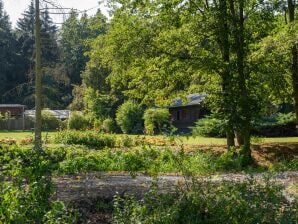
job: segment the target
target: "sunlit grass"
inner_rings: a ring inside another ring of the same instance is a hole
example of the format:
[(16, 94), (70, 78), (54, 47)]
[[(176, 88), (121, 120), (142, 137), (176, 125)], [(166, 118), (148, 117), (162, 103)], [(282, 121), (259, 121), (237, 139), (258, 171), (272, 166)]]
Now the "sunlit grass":
[[(186, 145), (225, 145), (226, 143), (226, 139), (224, 138), (201, 137), (185, 136), (175, 136), (175, 141), (177, 141)], [(0, 130), (0, 139), (14, 139), (18, 140), (30, 137), (33, 137), (34, 135), (33, 131), (6, 131)], [(298, 137), (277, 137), (275, 138), (252, 138), (252, 143), (262, 144), (263, 143), (298, 143)], [(43, 132), (43, 137), (46, 138), (52, 138), (55, 134), (57, 132)], [(164, 136), (153, 136), (153, 138), (164, 138)], [(115, 136), (119, 137), (118, 136), (120, 137), (124, 135), (120, 134)], [(133, 135), (132, 137), (136, 136), (137, 135)]]
[[(0, 133), (0, 139), (14, 139), (18, 140), (31, 137), (35, 136), (33, 131), (5, 131), (1, 130)], [(56, 132), (43, 132), (43, 137), (52, 137), (55, 133)]]

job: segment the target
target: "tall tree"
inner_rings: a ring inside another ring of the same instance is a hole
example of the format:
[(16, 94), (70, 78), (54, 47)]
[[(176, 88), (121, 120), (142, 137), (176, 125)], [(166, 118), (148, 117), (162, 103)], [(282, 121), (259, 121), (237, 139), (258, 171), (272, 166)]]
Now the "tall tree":
[[(59, 60), (60, 54), (57, 41), (58, 37), (57, 27), (53, 22), (48, 11), (47, 7), (44, 8), (40, 14), (41, 20), (41, 32), (42, 60), (43, 74), (42, 78), (44, 83), (42, 91), (43, 91), (43, 106), (58, 109), (66, 107), (70, 100), (70, 93), (68, 85), (68, 80), (65, 76)], [(20, 53), (24, 59), (24, 74), (26, 74), (27, 80), (25, 83), (20, 85), (19, 91), (23, 97), (22, 101), (30, 107), (34, 106), (34, 66), (35, 62), (34, 57), (34, 48), (35, 38), (34, 34), (35, 8), (32, 0), (28, 8), (24, 13), (22, 18), (17, 22), (17, 31), (18, 41), (22, 51)]]
[(18, 54), (17, 44), (16, 39), (12, 31), (11, 25), (8, 16), (4, 10), (3, 4), (2, 0), (0, 0), (0, 68), (1, 66), (0, 75), (0, 79), (1, 83), (0, 90), (0, 102), (4, 103), (8, 102), (9, 98), (7, 100), (7, 93), (10, 89), (14, 88), (14, 86), (23, 81), (21, 70), (21, 59)]
[[(292, 61), (292, 66), (291, 70), (292, 76), (293, 94), (294, 98), (295, 108), (296, 117), (297, 129), (298, 131), (298, 44), (296, 40), (291, 47)], [(288, 5), (288, 9), (290, 28), (290, 32), (291, 32), (297, 33), (297, 22), (295, 18), (296, 1), (294, 0), (287, 0)]]

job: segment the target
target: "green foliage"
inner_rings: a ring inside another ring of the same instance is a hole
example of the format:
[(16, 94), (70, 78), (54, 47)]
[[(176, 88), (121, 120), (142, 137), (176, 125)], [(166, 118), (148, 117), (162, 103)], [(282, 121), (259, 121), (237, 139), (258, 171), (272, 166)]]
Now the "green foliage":
[(104, 134), (93, 131), (86, 131), (82, 132), (76, 131), (62, 131), (57, 133), (54, 140), (56, 143), (72, 145), (84, 145), (90, 147), (92, 147), (98, 149), (102, 149), (106, 147), (111, 148), (115, 146), (116, 142), (115, 137), (111, 135), (104, 135)]
[(156, 108), (154, 109), (147, 109), (144, 113), (144, 123), (146, 135), (147, 134), (151, 135), (155, 134), (159, 134), (161, 133), (170, 131), (171, 126), (170, 123), (170, 114), (168, 109)]
[[(252, 123), (252, 134), (259, 136), (290, 136), (295, 135), (295, 122), (296, 118), (294, 113), (282, 114), (284, 113), (277, 113), (277, 114), (270, 116), (258, 118), (254, 119)], [(222, 120), (214, 117), (214, 114), (198, 120), (195, 127), (192, 128), (192, 134), (195, 136), (218, 137), (225, 137), (225, 129), (226, 123)]]
[(114, 97), (109, 94), (107, 94), (103, 93), (98, 90), (89, 87), (85, 89), (84, 96), (85, 110), (89, 117), (94, 120), (97, 119), (103, 119), (111, 115), (113, 115), (114, 111), (113, 110), (113, 105), (115, 100)]
[(106, 119), (102, 122), (102, 126), (101, 126), (103, 131), (106, 133), (114, 133), (116, 130), (116, 125), (115, 121), (112, 118), (108, 118)]
[(9, 16), (5, 11), (3, 1), (1, 0), (0, 3), (0, 44), (1, 48), (0, 55), (0, 68), (1, 66), (0, 75), (0, 103), (4, 103), (8, 100), (11, 100), (11, 102), (15, 102), (17, 97), (20, 97), (17, 94), (11, 97), (8, 93), (10, 90), (14, 88), (21, 83), (25, 82), (26, 79), (23, 67), (23, 59), (20, 54), (20, 51), (17, 38), (12, 29), (12, 26), (10, 21)]
[(262, 117), (253, 121), (253, 123), (252, 132), (257, 135), (262, 136), (296, 136), (296, 117), (294, 113), (282, 114), (284, 113), (280, 113), (267, 117)]
[(128, 134), (134, 134), (142, 132), (143, 121), (142, 120), (142, 109), (139, 105), (132, 101), (127, 101), (118, 108), (116, 115), (116, 121), (118, 125), (121, 129), (123, 133)]
[(207, 116), (203, 118), (198, 120), (195, 127), (193, 127), (192, 132), (193, 135), (196, 136), (217, 137), (224, 137), (225, 135), (225, 122), (213, 116)]
[(0, 121), (4, 121), (8, 119), (9, 119), (9, 114), (7, 113), (1, 114), (0, 112)]
[(135, 146), (135, 142), (134, 139), (127, 135), (123, 135), (125, 136), (121, 136), (120, 140), (117, 141), (119, 141), (118, 143), (120, 146), (129, 148)]
[(68, 120), (68, 129), (79, 130), (85, 130), (91, 127), (90, 123), (86, 117), (82, 113), (73, 111), (75, 112), (72, 112)]
[(50, 111), (44, 110), (42, 112), (42, 128), (44, 131), (55, 130), (61, 129), (63, 128), (63, 124), (61, 120), (55, 117)]
[(45, 224), (73, 224), (77, 223), (78, 219), (78, 213), (77, 215), (76, 211), (70, 210), (61, 202), (57, 201), (59, 202), (53, 202), (51, 206), (51, 208), (44, 216), (42, 222)]
[(292, 112), (287, 114), (279, 113), (277, 114), (276, 118), (277, 124), (282, 125), (291, 123), (295, 123), (296, 121), (296, 115)]
[(253, 179), (248, 179), (241, 183), (222, 182), (219, 184), (204, 181), (188, 183), (188, 187), (184, 186), (177, 188), (177, 192), (170, 194), (160, 194), (158, 188), (154, 184), (143, 200), (138, 200), (132, 196), (126, 195), (122, 198), (118, 195), (114, 200), (115, 211), (113, 223), (119, 224), (130, 223), (142, 223), (146, 224), (167, 223), (190, 223), (243, 223), (247, 224), (262, 223), (296, 223), (298, 216), (298, 205), (296, 201), (290, 205), (286, 203), (280, 187), (268, 181), (262, 184)]
[[(80, 149), (71, 149), (67, 150), (66, 159), (60, 163), (58, 171), (59, 173), (70, 174), (82, 172), (99, 171), (127, 171), (134, 175), (138, 172), (145, 172), (152, 175), (156, 175), (159, 173), (180, 172), (186, 170), (190, 173), (203, 174), (230, 171), (239, 171), (243, 170), (241, 163), (241, 157), (237, 158), (233, 153), (218, 154), (209, 152), (201, 152), (199, 151), (188, 153), (181, 151), (174, 151), (168, 148), (161, 148), (143, 145), (130, 150), (114, 149), (109, 149), (97, 151)], [(121, 146), (130, 147), (135, 145), (134, 141), (130, 138), (123, 138), (121, 142)]]
[[(53, 170), (57, 168), (57, 164), (64, 159), (64, 152), (60, 150), (49, 154), (45, 152), (44, 154), (39, 154), (35, 151), (31, 149), (22, 149), (15, 146), (0, 146), (0, 168), (1, 172), (0, 177), (0, 223), (40, 223), (46, 219), (47, 213), (50, 213), (55, 210), (58, 212), (54, 202), (50, 201), (53, 191), (53, 187), (51, 179), (51, 174)], [(60, 214), (62, 215), (63, 209)]]

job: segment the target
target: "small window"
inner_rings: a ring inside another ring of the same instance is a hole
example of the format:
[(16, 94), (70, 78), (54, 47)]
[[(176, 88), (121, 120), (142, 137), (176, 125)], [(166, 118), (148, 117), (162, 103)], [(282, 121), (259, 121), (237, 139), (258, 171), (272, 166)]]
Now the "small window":
[(177, 120), (180, 120), (180, 110), (179, 112), (178, 110), (176, 115), (178, 116), (176, 116)]

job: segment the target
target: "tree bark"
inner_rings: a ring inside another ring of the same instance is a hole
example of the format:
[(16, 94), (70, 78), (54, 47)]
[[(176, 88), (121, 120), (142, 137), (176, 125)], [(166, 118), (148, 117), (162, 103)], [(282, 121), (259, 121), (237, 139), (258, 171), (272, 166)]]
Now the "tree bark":
[[(298, 126), (298, 48), (297, 44), (294, 44), (292, 47), (291, 51), (292, 57), (292, 77), (293, 93), (294, 101), (295, 105), (294, 105), (296, 117), (296, 130)], [(295, 2), (292, 0), (288, 0), (288, 5), (289, 21), (290, 25), (294, 25), (295, 17)]]
[(240, 152), (244, 157), (244, 164), (250, 163), (252, 159), (251, 155), (250, 140), (250, 126), (251, 114), (249, 102), (248, 90), (246, 84), (246, 80), (249, 78), (245, 71), (245, 42), (244, 31), (245, 33), (244, 26), (244, 0), (238, 0), (238, 8), (239, 12), (238, 16), (235, 9), (235, 0), (230, 0), (230, 8), (232, 16), (233, 25), (234, 25), (233, 33), (233, 37), (235, 41), (235, 46), (237, 57), (237, 84), (239, 91), (239, 100), (238, 104), (240, 111), (240, 118), (239, 123), (240, 127), (238, 127), (243, 138), (243, 145)]
[(229, 108), (230, 105), (229, 100), (229, 95), (230, 97), (229, 91), (231, 91), (230, 84), (231, 86), (231, 82), (230, 59), (230, 53), (229, 32), (228, 19), (227, 4), (226, 0), (219, 0), (219, 8), (220, 14), (219, 12), (220, 17), (218, 18), (219, 22), (220, 29), (219, 30), (219, 43), (221, 50), (222, 55), (222, 59), (224, 63), (224, 66), (222, 74), (222, 82), (223, 98), (224, 98), (223, 102), (224, 114), (227, 115), (228, 119), (226, 129), (227, 145), (228, 149), (236, 145), (235, 144), (233, 126), (232, 122), (231, 121), (231, 111)]
[(41, 57), (41, 38), (40, 33), (41, 29), (40, 14), (39, 4), (39, 0), (35, 0), (35, 48), (36, 53), (35, 66), (35, 140), (34, 145), (36, 150), (42, 150), (42, 144), (41, 127), (42, 123), (41, 119), (42, 101), (42, 78)]

